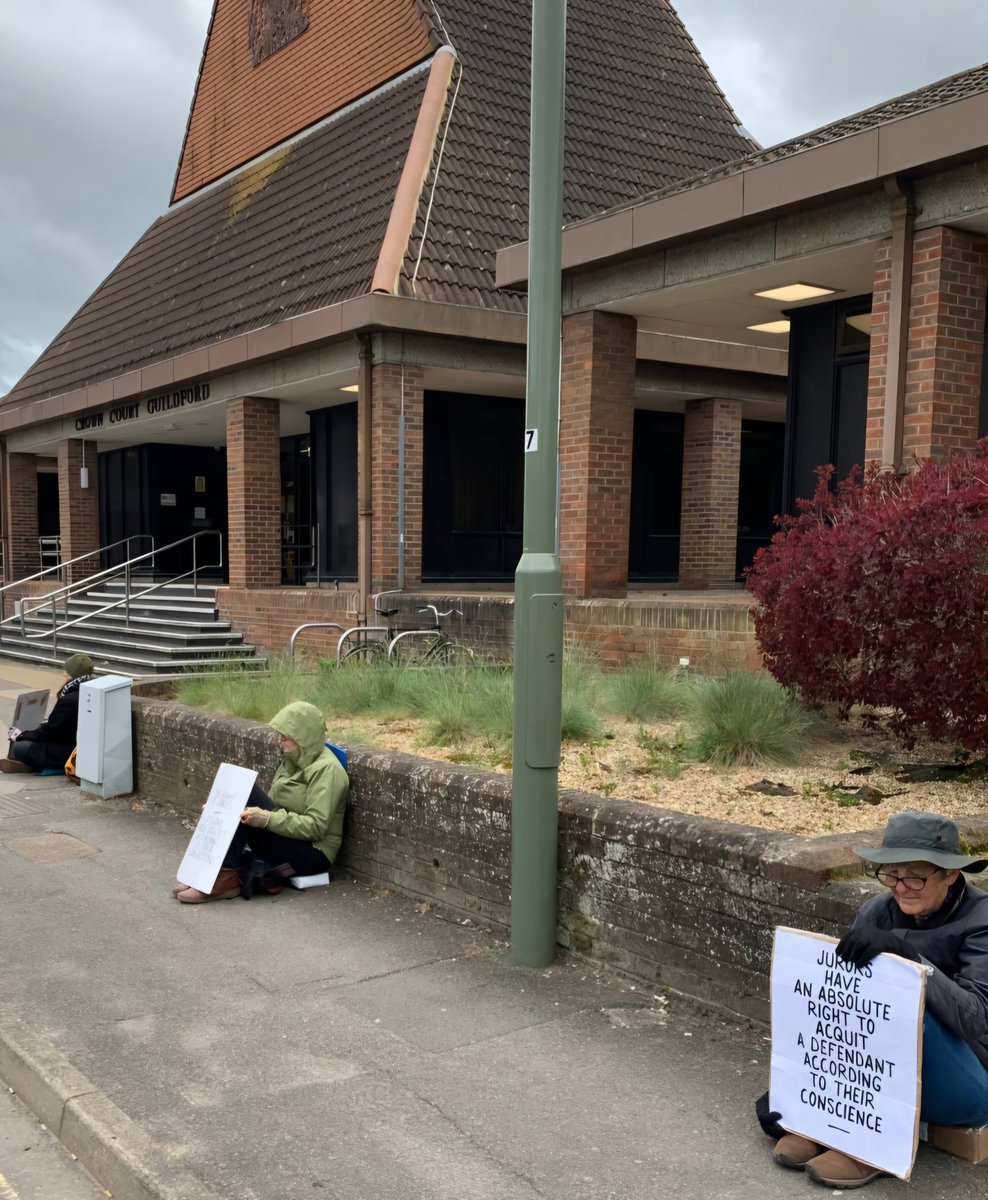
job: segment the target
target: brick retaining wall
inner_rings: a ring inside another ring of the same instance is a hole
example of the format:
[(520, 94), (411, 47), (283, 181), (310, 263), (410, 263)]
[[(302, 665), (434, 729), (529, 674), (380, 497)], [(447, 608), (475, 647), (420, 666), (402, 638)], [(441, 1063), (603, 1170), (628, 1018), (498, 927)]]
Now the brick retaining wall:
[[(878, 886), (861, 879), (851, 837), (804, 838), (670, 812), (647, 805), (570, 791), (560, 795), (559, 943), (580, 957), (609, 965), (654, 986), (669, 986), (764, 1020), (772, 929), (780, 924), (833, 933), (848, 924), (864, 897)], [(510, 829), (510, 780), (505, 777), (401, 754), (353, 749), (350, 754), (351, 794), (341, 866), (353, 876), (435, 904), (444, 914), (506, 932), (509, 919)], [(275, 736), (265, 725), (211, 714), (155, 699), (134, 697), (136, 780), (142, 799), (195, 817), (222, 760), (258, 768), (262, 785), (268, 784), (279, 759)], [(988, 845), (988, 819), (961, 824), (973, 845)]]
[[(565, 605), (566, 637), (593, 650), (603, 666), (612, 666), (650, 657), (673, 667), (685, 656), (699, 669), (760, 666), (748, 597), (741, 592), (717, 596), (667, 596), (620, 599), (567, 600)], [(283, 654), (294, 628), (308, 621), (334, 621), (347, 626), (355, 624), (356, 594), (326, 589), (239, 589), (223, 587), (216, 594), (221, 617), (245, 632), (248, 642)], [(495, 660), (510, 660), (514, 648), (514, 597), (426, 591), (389, 597), (388, 602), (399, 608), (395, 626), (410, 629), (423, 620), (416, 609), (432, 602), (442, 611), (457, 607), (465, 615), (446, 618), (442, 625), (452, 638)], [(313, 630), (299, 635), (299, 654), (325, 658), (334, 656), (339, 631)]]

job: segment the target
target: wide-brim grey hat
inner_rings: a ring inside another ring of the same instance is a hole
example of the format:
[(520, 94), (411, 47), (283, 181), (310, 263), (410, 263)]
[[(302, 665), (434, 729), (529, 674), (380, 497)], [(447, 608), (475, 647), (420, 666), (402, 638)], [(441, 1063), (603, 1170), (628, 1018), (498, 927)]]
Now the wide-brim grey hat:
[(900, 812), (890, 816), (882, 840), (881, 847), (867, 847), (855, 848), (854, 853), (869, 862), (880, 864), (891, 864), (913, 862), (927, 862), (946, 869), (959, 869), (975, 873), (985, 870), (988, 860), (960, 853), (960, 841), (958, 828), (951, 820), (936, 814), (921, 812)]

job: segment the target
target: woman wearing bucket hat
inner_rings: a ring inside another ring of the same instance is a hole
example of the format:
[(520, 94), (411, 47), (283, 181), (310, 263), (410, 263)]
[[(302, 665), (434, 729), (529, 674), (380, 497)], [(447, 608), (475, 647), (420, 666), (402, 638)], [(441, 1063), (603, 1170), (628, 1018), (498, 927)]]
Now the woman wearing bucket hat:
[(54, 706), (46, 721), (33, 730), (23, 731), (11, 728), (9, 734), (11, 745), (8, 758), (0, 759), (0, 771), (7, 773), (51, 771), (62, 769), (76, 745), (80, 685), (93, 678), (94, 664), (91, 657), (83, 653), (75, 653), (64, 662), (66, 681), (58, 692)]
[[(835, 950), (840, 959), (861, 968), (885, 951), (925, 964), (931, 970), (927, 982), (923, 1042), (921, 1119), (933, 1124), (976, 1127), (988, 1124), (988, 894), (968, 883), (960, 872), (981, 872), (988, 864), (986, 859), (962, 853), (957, 825), (940, 815), (922, 812), (904, 812), (891, 815), (880, 846), (856, 848), (855, 853), (874, 868), (873, 873), (887, 891), (866, 901)], [(872, 1167), (786, 1131), (778, 1124), (782, 1115), (771, 1111), (767, 1092), (755, 1105), (762, 1130), (778, 1139), (773, 1156), (780, 1165), (804, 1170), (816, 1182), (836, 1189), (860, 1188), (882, 1174)]]

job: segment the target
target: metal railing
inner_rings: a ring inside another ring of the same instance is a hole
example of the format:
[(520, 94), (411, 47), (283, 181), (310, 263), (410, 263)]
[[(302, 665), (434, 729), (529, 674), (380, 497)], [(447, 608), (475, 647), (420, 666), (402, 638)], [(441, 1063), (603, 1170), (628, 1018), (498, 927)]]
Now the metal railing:
[[(148, 534), (133, 535), (92, 551), (77, 556), (66, 562), (47, 567), (35, 573), (0, 587), (0, 631), (6, 622), (5, 613), (6, 593), (10, 590), (41, 579), (56, 572), (64, 579), (63, 573), (66, 568), (125, 545), (129, 560), (131, 543), (142, 540), (150, 541), (152, 564), (155, 551), (153, 536)], [(86, 576), (87, 583), (96, 576)], [(100, 574), (107, 574), (110, 568)], [(122, 565), (115, 570), (122, 570)]]
[(39, 563), (42, 570), (61, 568), (61, 539), (60, 534), (46, 535), (38, 537), (39, 551)]
[[(14, 621), (19, 621), (21, 635), (28, 640), (51, 638), (53, 656), (57, 654), (57, 640), (60, 632), (123, 606), (125, 617), (125, 627), (130, 629), (130, 609), (132, 603), (191, 576), (193, 580), (193, 596), (198, 596), (198, 574), (200, 570), (223, 569), (223, 536), (219, 530), (201, 531), (144, 554), (129, 558), (123, 563), (67, 585), (39, 598), (39, 603), (33, 608), (27, 600), (18, 601), (18, 612), (0, 623), (0, 629)], [(158, 582), (133, 595), (130, 590), (131, 572), (134, 565), (154, 559), (155, 555), (188, 544), (192, 546), (193, 564), (191, 569)], [(104, 583), (123, 574), (124, 580), (124, 596), (75, 618), (58, 623), (58, 602), (63, 601), (66, 617), (70, 599), (81, 592), (92, 589), (94, 583)], [(218, 539), (218, 562), (198, 563), (198, 540), (213, 536)], [(27, 633), (26, 618), (49, 608), (51, 613), (51, 629), (36, 633)]]
[(333, 622), (310, 622), (298, 626), (293, 632), (290, 639), (290, 658), (294, 660), (295, 650), (295, 645), (298, 635), (304, 631), (317, 628), (322, 629), (336, 629), (344, 632), (345, 627), (339, 623)]

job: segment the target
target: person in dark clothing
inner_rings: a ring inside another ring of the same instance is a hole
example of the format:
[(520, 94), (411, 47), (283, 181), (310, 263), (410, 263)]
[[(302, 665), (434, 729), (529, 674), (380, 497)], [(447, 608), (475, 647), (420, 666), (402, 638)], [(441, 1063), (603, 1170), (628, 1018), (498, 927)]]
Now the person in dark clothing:
[(0, 771), (5, 773), (32, 772), (62, 769), (76, 745), (80, 685), (94, 677), (94, 662), (87, 654), (77, 653), (69, 657), (65, 663), (66, 681), (57, 694), (56, 701), (46, 721), (34, 730), (22, 731), (11, 728), (9, 735), (12, 740), (10, 757), (0, 760)]
[[(960, 871), (981, 872), (988, 866), (988, 860), (961, 853), (956, 824), (933, 813), (902, 812), (891, 815), (880, 847), (857, 848), (854, 853), (875, 867), (874, 875), (888, 891), (867, 900), (836, 947), (836, 955), (851, 967), (862, 968), (885, 951), (924, 965), (928, 973), (923, 1033), (921, 1120), (938, 1125), (979, 1127), (988, 1123), (988, 893), (967, 882)], [(756, 1101), (756, 1114), (765, 1133), (778, 1139), (773, 1153), (777, 1164), (805, 1171), (816, 1182), (835, 1189), (859, 1188), (883, 1174), (866, 1164), (787, 1131), (778, 1123), (785, 1119), (771, 1108), (768, 1092)]]

